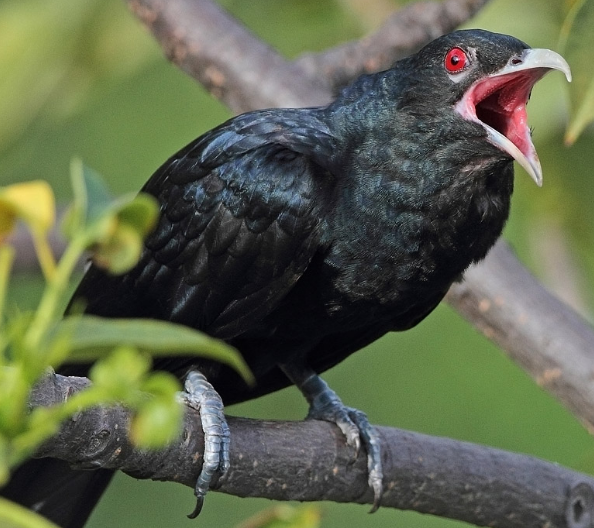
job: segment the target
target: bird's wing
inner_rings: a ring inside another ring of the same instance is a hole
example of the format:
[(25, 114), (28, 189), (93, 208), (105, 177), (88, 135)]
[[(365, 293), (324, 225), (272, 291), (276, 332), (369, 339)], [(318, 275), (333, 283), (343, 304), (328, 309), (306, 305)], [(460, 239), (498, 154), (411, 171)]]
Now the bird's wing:
[[(201, 329), (221, 338), (230, 338), (244, 332), (273, 309), (304, 271), (319, 246), (319, 226), (331, 177), (314, 159), (326, 136), (322, 125), (306, 118), (308, 114), (284, 111), (266, 111), (239, 116), (195, 141), (165, 163), (142, 189), (157, 197), (161, 205), (161, 216), (155, 231), (146, 241), (146, 249), (137, 267), (123, 279), (119, 305), (129, 307), (113, 315), (164, 318)], [(94, 287), (96, 302), (88, 295), (88, 312), (110, 316), (105, 286)], [(133, 292), (133, 300), (124, 301), (127, 292)], [(83, 283), (78, 293), (90, 291)], [(93, 272), (88, 280), (93, 283)]]

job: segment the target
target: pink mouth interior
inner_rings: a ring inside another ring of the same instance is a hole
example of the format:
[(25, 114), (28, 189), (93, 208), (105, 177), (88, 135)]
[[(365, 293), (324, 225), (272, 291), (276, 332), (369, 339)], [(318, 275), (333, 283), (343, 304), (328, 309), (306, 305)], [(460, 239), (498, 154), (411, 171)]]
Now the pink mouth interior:
[(474, 107), (474, 113), (479, 120), (507, 137), (525, 156), (529, 156), (533, 149), (527, 122), (526, 104), (535, 83), (547, 72), (547, 68), (535, 68), (499, 76), (488, 77), (481, 81), (471, 88), (467, 102), (470, 107)]

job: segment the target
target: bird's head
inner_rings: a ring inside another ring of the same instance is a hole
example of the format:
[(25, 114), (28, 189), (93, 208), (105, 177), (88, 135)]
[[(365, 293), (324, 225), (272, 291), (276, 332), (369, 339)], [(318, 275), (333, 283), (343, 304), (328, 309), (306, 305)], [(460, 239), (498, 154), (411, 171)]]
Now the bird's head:
[[(445, 105), (466, 121), (483, 128), (487, 141), (517, 161), (540, 187), (542, 183), (542, 171), (527, 122), (526, 106), (534, 84), (550, 70), (561, 70), (571, 82), (571, 72), (568, 64), (559, 54), (547, 49), (533, 49), (519, 40), (509, 36), (480, 30), (460, 30), (436, 39), (413, 56), (417, 82), (412, 91), (419, 93), (429, 88), (436, 99), (444, 99)], [(424, 74), (418, 75), (420, 69)]]

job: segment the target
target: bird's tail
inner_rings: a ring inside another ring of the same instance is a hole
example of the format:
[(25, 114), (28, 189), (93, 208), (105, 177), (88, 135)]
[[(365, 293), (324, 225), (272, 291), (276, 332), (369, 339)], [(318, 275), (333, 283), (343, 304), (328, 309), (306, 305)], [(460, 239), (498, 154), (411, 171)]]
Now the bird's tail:
[(101, 469), (88, 471), (71, 469), (68, 464), (60, 460), (46, 458), (44, 459), (33, 459), (26, 462), (15, 471), (6, 487), (0, 489), (0, 495), (24, 506), (44, 516), (62, 528), (82, 528), (114, 474), (112, 470)]

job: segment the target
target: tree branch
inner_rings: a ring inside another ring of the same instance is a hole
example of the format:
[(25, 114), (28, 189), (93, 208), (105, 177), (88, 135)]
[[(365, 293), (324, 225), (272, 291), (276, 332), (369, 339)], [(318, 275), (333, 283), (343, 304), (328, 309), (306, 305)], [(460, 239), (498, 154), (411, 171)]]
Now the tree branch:
[(299, 68), (287, 61), (273, 49), (259, 39), (233, 18), (212, 2), (201, 0), (127, 0), (130, 9), (149, 29), (162, 47), (168, 59), (201, 83), (215, 96), (236, 112), (273, 106), (284, 107), (295, 107), (326, 104), (331, 96), (323, 90), (323, 85), (314, 78), (306, 76)]
[(594, 332), (582, 317), (549, 292), (520, 264), (507, 244), (500, 240), (484, 262), (467, 270), (463, 283), (452, 286), (447, 297), (448, 302), (453, 306), (488, 338), (494, 341), (531, 375), (539, 385), (555, 395), (564, 405), (580, 418), (590, 432), (594, 431), (594, 385), (592, 381), (593, 364)]
[(345, 44), (319, 54), (306, 54), (294, 62), (288, 61), (250, 32), (245, 27), (210, 0), (126, 0), (131, 10), (148, 28), (162, 47), (168, 58), (236, 112), (268, 107), (300, 107), (327, 104), (336, 89), (348, 83), (362, 73), (389, 67), (396, 60), (416, 50), (431, 40), (454, 29), (478, 11), (489, 0), (447, 0), (443, 2), (418, 2), (395, 12), (377, 32), (362, 40)]
[(383, 25), (374, 33), (360, 40), (346, 43), (320, 53), (306, 53), (296, 61), (297, 65), (311, 77), (324, 77), (327, 87), (333, 91), (346, 85), (360, 75), (389, 68), (394, 62), (416, 51), (428, 42), (442, 35), (450, 32), (472, 17), (489, 0), (447, 0), (443, 2), (417, 2), (406, 6), (389, 17)]
[[(505, 528), (574, 528), (590, 526), (594, 513), (594, 478), (535, 458), (463, 442), (384, 427), (378, 427), (382, 442), (385, 490), (382, 503), (384, 507), (415, 510), (485, 526)], [(242, 497), (261, 497), (279, 500), (317, 501), (321, 500), (372, 504), (373, 498), (367, 483), (366, 455), (362, 451), (356, 460), (338, 428), (326, 422), (270, 422), (230, 417), (231, 443), (231, 468), (227, 476), (215, 483), (216, 490)], [(204, 443), (198, 412), (187, 408), (183, 431), (178, 440), (162, 451), (144, 451), (134, 448), (124, 435), (111, 433), (129, 430), (130, 412), (121, 407), (89, 409), (64, 424), (59, 434), (44, 445), (37, 455), (59, 458), (79, 467), (119, 469), (135, 477), (178, 482), (193, 488), (201, 468)], [(52, 375), (43, 379), (33, 392), (30, 403), (34, 406), (58, 404), (90, 383), (87, 379)]]

